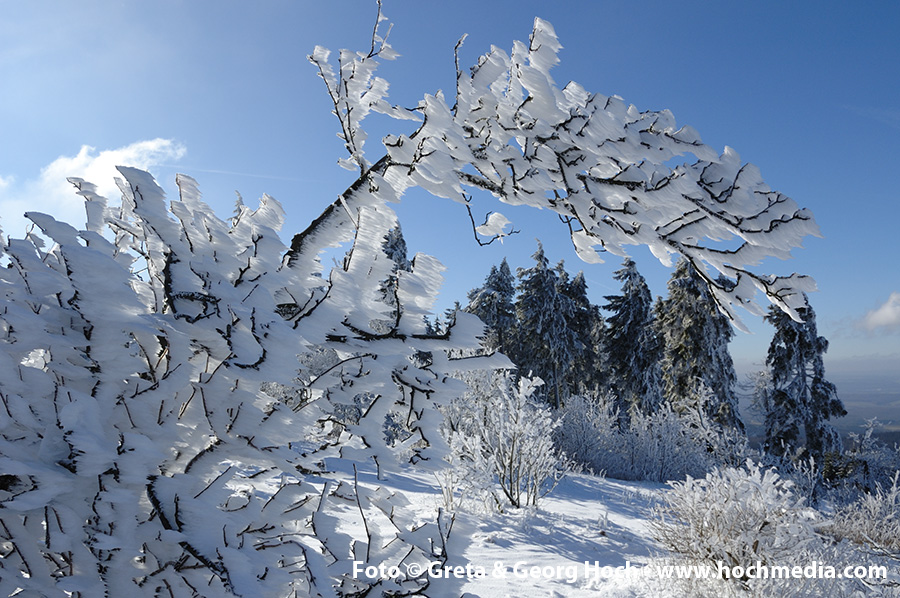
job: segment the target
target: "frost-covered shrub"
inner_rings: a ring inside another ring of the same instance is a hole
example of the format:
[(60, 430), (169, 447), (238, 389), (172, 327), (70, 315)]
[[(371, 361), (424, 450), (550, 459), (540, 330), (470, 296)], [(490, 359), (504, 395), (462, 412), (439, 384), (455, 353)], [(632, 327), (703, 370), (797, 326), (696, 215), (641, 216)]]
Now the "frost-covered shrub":
[[(413, 507), (352, 475), (358, 466), (403, 471), (412, 461), (437, 462), (445, 453), (436, 406), (457, 395), (462, 385), (443, 374), (453, 368), (450, 353), (477, 349), (480, 323), (464, 313), (440, 335), (429, 335), (422, 320), (440, 282), (438, 263), (422, 255), (396, 277), (394, 306), (384, 304), (380, 283), (392, 270), (382, 240), (396, 220), (390, 208), (361, 208), (352, 254), (327, 280), (317, 275), (319, 244), (284, 246), (276, 234), (284, 216), (276, 200), (264, 198), (256, 211), (241, 205), (230, 223), (217, 218), (203, 201), (193, 179), (178, 176), (179, 197), (170, 201), (148, 173), (122, 167), (122, 201), (113, 207), (85, 181), (74, 180), (88, 207), (88, 226), (82, 231), (41, 214), (29, 214), (42, 233), (0, 244), (0, 299), (0, 595), (71, 596), (243, 596), (332, 595), (365, 591), (417, 593), (428, 585), (424, 579), (353, 580), (347, 555), (375, 564), (445, 559), (446, 523), (423, 520)], [(393, 328), (368, 329), (373, 313), (394, 309)], [(466, 360), (490, 367), (488, 357)]]
[(791, 491), (792, 483), (779, 477), (776, 471), (763, 469), (749, 460), (743, 468), (724, 468), (714, 470), (701, 479), (689, 478), (685, 481), (672, 483), (664, 504), (656, 509), (650, 523), (654, 536), (668, 549), (687, 558), (716, 566), (720, 561), (729, 567), (746, 567), (751, 564), (783, 565), (792, 561), (801, 550), (816, 547), (821, 541), (814, 527), (818, 516)]
[(596, 401), (582, 396), (572, 396), (557, 413), (559, 424), (554, 432), (554, 441), (558, 450), (579, 467), (598, 474), (606, 472), (612, 461), (622, 459), (617, 456), (623, 434), (618, 430), (618, 411), (615, 407), (613, 398), (607, 395)]
[[(651, 415), (637, 414), (632, 417), (630, 427), (622, 439), (621, 449), (622, 477), (628, 479), (648, 480), (662, 482), (703, 475), (714, 466), (716, 455), (697, 438), (699, 430), (692, 428), (684, 414), (676, 413), (669, 404), (665, 404)], [(607, 469), (607, 476), (617, 477), (615, 470)]]
[(854, 502), (838, 508), (834, 514), (831, 522), (826, 529), (827, 533), (839, 539), (846, 539), (881, 553), (893, 554), (896, 558), (900, 558), (900, 484), (900, 470), (894, 474), (889, 487), (877, 484), (873, 492), (865, 492)]
[(823, 500), (839, 507), (851, 504), (882, 487), (888, 487), (892, 484), (894, 475), (900, 468), (900, 449), (897, 445), (890, 447), (874, 435), (882, 425), (874, 418), (867, 421), (862, 434), (850, 434), (848, 447), (841, 453), (826, 453), (818, 462), (803, 448), (783, 451), (780, 455), (765, 453), (762, 458), (767, 465), (778, 469), (784, 477), (790, 478), (795, 484), (794, 491), (805, 497), (810, 504), (816, 505)]
[(434, 474), (442, 491), (442, 505), (450, 511), (463, 510), (486, 513), (502, 509), (503, 503), (494, 476), (494, 470), (489, 453), (485, 449), (482, 443), (485, 419), (490, 415), (497, 390), (509, 384), (510, 371), (473, 370), (457, 372), (453, 375), (466, 384), (467, 390), (460, 396), (441, 408), (442, 415), (441, 432), (451, 449), (444, 458), (446, 466)]
[(863, 492), (872, 491), (879, 485), (884, 486), (890, 485), (895, 474), (900, 468), (900, 445), (889, 446), (875, 435), (884, 425), (875, 418), (866, 421), (863, 434), (850, 434), (851, 445), (844, 453), (844, 458), (848, 460), (851, 470), (841, 482), (844, 486), (849, 485)]
[(552, 489), (568, 467), (568, 460), (554, 447), (553, 434), (559, 424), (547, 407), (534, 399), (534, 392), (543, 381), (539, 379), (521, 379), (514, 385), (510, 375), (481, 372), (462, 376), (472, 384), (471, 390), (444, 410), (445, 416), (444, 431), (452, 450), (447, 460), (450, 467), (438, 475), (446, 506), (463, 504), (466, 498), (475, 498), (477, 503), (503, 510), (507, 504), (517, 508), (537, 504), (538, 500)]
[(465, 510), (480, 513), (490, 513), (502, 508), (503, 504), (498, 493), (498, 489), (493, 476), (493, 468), (489, 457), (483, 449), (480, 436), (472, 436), (458, 431), (450, 434), (448, 440), (451, 450), (445, 458), (446, 466), (435, 473), (440, 488), (442, 505), (450, 511)]
[(714, 423), (706, 414), (704, 403), (708, 395), (701, 394), (695, 402), (683, 405), (677, 412), (668, 402), (662, 405), (652, 414), (633, 413), (623, 429), (615, 404), (615, 397), (607, 395), (594, 399), (574, 398), (559, 413), (560, 425), (555, 434), (557, 446), (583, 467), (618, 479), (664, 481), (702, 476), (714, 467), (738, 464), (747, 456), (746, 438), (734, 430)]
[(533, 505), (553, 487), (565, 470), (565, 460), (557, 453), (552, 440), (553, 431), (557, 425), (549, 409), (533, 400), (532, 395), (542, 382), (538, 379), (522, 378), (514, 389), (504, 388), (497, 394), (485, 423), (482, 436), (483, 449), (490, 457), (493, 470), (503, 493), (513, 507)]
[[(718, 565), (708, 565), (709, 577), (690, 576), (644, 580), (648, 590), (647, 596), (681, 596), (695, 598), (900, 598), (900, 587), (889, 577), (885, 579), (880, 577), (882, 573), (890, 573), (895, 566), (883, 558), (857, 550), (851, 543), (843, 542), (830, 544), (813, 542), (791, 554), (790, 559), (774, 566), (780, 569), (754, 569), (752, 579), (741, 579), (724, 575), (725, 579), (718, 577)], [(873, 576), (861, 579), (841, 578), (846, 567), (864, 567)], [(704, 565), (700, 563), (686, 563), (682, 555), (662, 559), (661, 564), (671, 566)], [(802, 574), (799, 578), (784, 572), (784, 567), (790, 569), (800, 566), (802, 573), (815, 573), (810, 578)], [(733, 568), (724, 573), (735, 573)], [(757, 565), (753, 563), (742, 567)]]
[(771, 453), (761, 452), (762, 459), (761, 464), (766, 467), (779, 471), (782, 477), (789, 480), (793, 483), (792, 490), (794, 494), (802, 497), (812, 506), (817, 505), (824, 491), (822, 471), (820, 465), (813, 456), (807, 454), (803, 448), (777, 455)]

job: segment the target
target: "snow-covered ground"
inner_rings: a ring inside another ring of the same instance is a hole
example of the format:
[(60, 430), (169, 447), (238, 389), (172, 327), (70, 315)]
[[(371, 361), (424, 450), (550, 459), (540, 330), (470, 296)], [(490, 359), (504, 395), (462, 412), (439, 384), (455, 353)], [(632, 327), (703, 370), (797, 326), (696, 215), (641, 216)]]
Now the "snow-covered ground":
[(483, 566), (488, 573), (485, 577), (467, 581), (462, 590), (474, 596), (486, 597), (566, 596), (635, 596), (644, 594), (642, 580), (629, 579), (619, 567), (642, 567), (663, 550), (650, 538), (646, 523), (651, 506), (658, 500), (662, 488), (660, 484), (620, 482), (587, 475), (570, 475), (562, 481), (537, 509), (525, 509), (475, 520), (471, 543), (463, 553), (466, 560)]
[[(602, 595), (629, 596), (645, 595), (645, 585), (614, 570), (618, 567), (641, 567), (664, 551), (651, 538), (646, 522), (653, 504), (658, 500), (665, 485), (640, 482), (624, 482), (591, 475), (570, 474), (535, 508), (513, 509), (501, 514), (456, 513), (451, 536), (451, 555), (445, 566), (465, 568), (469, 570), (442, 570), (439, 577), (433, 575), (428, 595), (495, 597), (560, 596), (597, 596), (599, 590)], [(360, 473), (360, 483), (386, 486), (406, 496), (426, 517), (435, 513), (441, 506), (440, 490), (435, 479), (427, 473), (399, 478), (391, 476), (378, 482), (373, 475)]]
[[(430, 597), (477, 598), (574, 597), (741, 596), (768, 596), (767, 589), (745, 592), (735, 583), (686, 581), (670, 568), (672, 578), (666, 579), (660, 570), (678, 563), (653, 537), (648, 524), (653, 508), (662, 501), (667, 485), (647, 482), (628, 482), (584, 474), (568, 474), (537, 508), (511, 509), (505, 513), (485, 513), (459, 512), (455, 515), (449, 548), (450, 556), (443, 570), (426, 573), (432, 579), (427, 592)], [(383, 486), (406, 497), (420, 511), (423, 519), (433, 516), (441, 506), (440, 490), (434, 478), (426, 473), (376, 479), (373, 472), (359, 472), (360, 485)], [(849, 596), (894, 595), (881, 593), (872, 594), (857, 582), (842, 580), (789, 580), (777, 587), (777, 596)], [(889, 565), (889, 575), (896, 582), (898, 571)]]
[[(636, 578), (635, 570), (659, 559), (665, 552), (651, 537), (647, 524), (651, 509), (660, 499), (665, 486), (657, 483), (619, 481), (585, 474), (568, 474), (537, 508), (512, 509), (502, 514), (456, 513), (451, 536), (451, 556), (446, 565), (462, 569), (441, 570), (441, 578), (433, 575), (428, 595), (495, 597), (566, 596), (648, 596), (657, 586)], [(441, 507), (440, 490), (435, 479), (426, 473), (378, 481), (370, 474), (360, 474), (360, 482), (386, 486), (403, 494), (422, 511), (423, 516), (432, 515)]]

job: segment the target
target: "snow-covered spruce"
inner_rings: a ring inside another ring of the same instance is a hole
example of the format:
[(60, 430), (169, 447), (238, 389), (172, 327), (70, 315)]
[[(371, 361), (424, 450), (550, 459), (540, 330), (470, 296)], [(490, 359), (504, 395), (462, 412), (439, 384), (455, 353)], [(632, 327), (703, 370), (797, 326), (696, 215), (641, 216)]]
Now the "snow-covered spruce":
[(557, 408), (563, 405), (569, 394), (567, 375), (574, 365), (577, 340), (576, 332), (570, 325), (575, 312), (574, 302), (563, 291), (558, 269), (551, 268), (540, 243), (534, 255), (535, 265), (530, 268), (518, 270), (518, 296), (515, 303), (516, 317), (516, 334), (510, 357), (519, 367), (525, 375), (538, 377), (545, 383), (542, 392), (550, 404)]
[(614, 272), (614, 278), (622, 283), (621, 295), (605, 296), (608, 303), (602, 308), (612, 313), (607, 319), (608, 329), (604, 339), (612, 382), (611, 389), (618, 402), (618, 407), (621, 415), (636, 411), (646, 414), (654, 412), (662, 401), (661, 376), (662, 342), (654, 326), (651, 294), (644, 278), (638, 271), (635, 262), (625, 258), (621, 269)]
[(765, 417), (765, 443), (767, 451), (779, 456), (794, 449), (803, 449), (820, 464), (840, 453), (842, 446), (840, 435), (829, 423), (830, 418), (843, 416), (847, 413), (838, 397), (835, 385), (825, 379), (824, 356), (829, 342), (817, 333), (815, 310), (807, 303), (798, 310), (803, 320), (796, 322), (778, 309), (770, 309), (765, 319), (776, 328), (769, 347), (766, 362), (767, 374), (762, 380), (766, 383), (758, 385), (755, 399), (757, 406)]
[(483, 286), (470, 291), (467, 295), (469, 302), (464, 311), (477, 315), (487, 327), (484, 344), (485, 350), (489, 352), (497, 350), (509, 354), (513, 346), (513, 340), (515, 320), (515, 309), (513, 303), (513, 299), (515, 292), (515, 280), (504, 257), (499, 267), (493, 265), (486, 279)]
[(743, 430), (738, 410), (738, 401), (735, 392), (736, 376), (728, 345), (734, 333), (728, 318), (717, 309), (714, 298), (700, 272), (687, 259), (681, 259), (668, 282), (669, 295), (657, 305), (655, 323), (663, 346), (661, 366), (664, 396), (676, 411), (684, 410), (686, 402), (700, 395), (702, 386), (709, 391), (706, 406), (708, 415), (720, 425)]

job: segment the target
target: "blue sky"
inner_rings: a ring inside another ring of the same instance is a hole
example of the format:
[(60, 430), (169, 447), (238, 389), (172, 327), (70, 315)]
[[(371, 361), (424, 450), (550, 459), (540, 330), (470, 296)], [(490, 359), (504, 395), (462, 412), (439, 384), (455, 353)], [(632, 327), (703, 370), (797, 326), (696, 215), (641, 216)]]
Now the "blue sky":
[[(590, 91), (620, 96), (640, 109), (671, 109), (679, 123), (696, 127), (706, 143), (721, 151), (727, 144), (760, 168), (768, 183), (813, 211), (825, 237), (808, 239), (790, 262), (766, 262), (760, 270), (781, 274), (797, 271), (812, 275), (821, 289), (811, 297), (821, 333), (830, 340), (829, 370), (887, 374), (900, 388), (900, 234), (900, 188), (894, 180), (900, 149), (900, 2), (565, 2), (501, 1), (413, 2), (386, 0), (384, 11), (395, 25), (389, 39), (401, 58), (383, 64), (379, 74), (391, 83), (391, 101), (412, 106), (426, 93), (454, 89), (453, 46), (463, 33), (469, 34), (460, 56), (464, 67), (493, 45), (508, 49), (514, 39), (527, 39), (535, 15), (552, 22), (564, 47), (554, 76), (560, 85), (574, 79)], [(108, 187), (117, 161), (149, 169), (171, 191), (175, 172), (191, 174), (222, 217), (229, 216), (237, 189), (249, 204), (265, 192), (283, 202), (289, 214), (284, 238), (302, 229), (351, 182), (352, 174), (335, 165), (343, 152), (325, 89), (305, 57), (317, 44), (332, 48), (367, 49), (375, 13), (374, 1), (237, 1), (63, 2), (0, 2), (0, 225), (6, 234), (21, 236), (25, 209), (47, 211), (71, 220), (83, 217), (75, 197), (66, 191), (65, 176), (81, 176)], [(412, 192), (398, 208), (410, 250), (434, 254), (448, 267), (441, 309), (480, 284), (492, 264), (507, 256), (512, 266), (528, 266), (538, 236), (552, 261), (564, 259), (570, 271), (585, 270), (595, 303), (618, 290), (610, 275), (621, 263), (614, 255), (601, 265), (582, 264), (569, 247), (565, 228), (551, 214), (503, 208), (521, 234), (483, 249), (475, 245), (465, 210), (458, 204)], [(756, 334), (738, 334), (731, 349), (743, 370), (763, 360), (772, 331), (749, 313), (744, 320)], [(638, 248), (633, 254), (655, 294), (663, 294), (669, 272)], [(405, 124), (372, 122), (367, 149), (377, 159), (380, 136)], [(484, 198), (482, 214), (497, 206)]]

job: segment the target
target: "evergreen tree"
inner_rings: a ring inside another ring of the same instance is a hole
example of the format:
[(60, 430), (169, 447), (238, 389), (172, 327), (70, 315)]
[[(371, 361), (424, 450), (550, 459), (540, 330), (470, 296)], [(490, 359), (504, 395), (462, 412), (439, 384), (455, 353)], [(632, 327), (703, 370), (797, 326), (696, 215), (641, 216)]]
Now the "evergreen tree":
[(492, 266), (483, 286), (472, 290), (468, 294), (469, 304), (465, 307), (465, 311), (476, 315), (484, 322), (488, 329), (484, 345), (490, 351), (498, 350), (502, 352), (507, 352), (515, 321), (515, 309), (513, 302), (515, 291), (515, 280), (504, 257), (499, 267)]
[(515, 305), (517, 319), (516, 340), (510, 350), (510, 357), (519, 366), (521, 376), (539, 376), (545, 383), (543, 390), (552, 404), (557, 407), (561, 406), (568, 394), (566, 375), (572, 366), (575, 337), (568, 325), (574, 311), (572, 302), (561, 290), (558, 272), (550, 267), (540, 242), (538, 248), (532, 256), (536, 265), (527, 269), (518, 269), (517, 274), (519, 279), (518, 294)]
[(376, 259), (387, 259), (390, 263), (387, 271), (378, 287), (379, 302), (388, 306), (388, 310), (380, 310), (368, 323), (377, 334), (388, 334), (396, 325), (401, 315), (400, 303), (398, 295), (399, 271), (412, 271), (411, 264), (407, 257), (407, 248), (400, 224), (399, 222), (392, 226), (381, 239), (381, 254)]
[(797, 310), (804, 321), (798, 322), (773, 305), (764, 319), (776, 328), (769, 347), (766, 362), (770, 381), (763, 391), (762, 404), (766, 417), (766, 449), (775, 454), (782, 454), (804, 441), (807, 452), (819, 461), (828, 453), (840, 452), (841, 448), (841, 437), (828, 422), (832, 417), (846, 416), (846, 411), (838, 397), (835, 385), (825, 379), (823, 357), (828, 347), (828, 341), (817, 334), (815, 312), (807, 302), (807, 307)]
[(603, 308), (612, 314), (607, 318), (608, 328), (605, 339), (605, 344), (612, 381), (611, 387), (618, 400), (621, 414), (637, 410), (645, 414), (655, 411), (661, 400), (661, 346), (654, 326), (651, 294), (643, 276), (639, 273), (633, 260), (626, 258), (623, 263), (623, 267), (614, 273), (614, 278), (622, 283), (622, 294), (604, 297), (608, 302)]
[(411, 271), (411, 266), (408, 257), (407, 245), (403, 236), (401, 225), (398, 221), (396, 226), (392, 227), (383, 237), (382, 247), (384, 252), (394, 263), (393, 271), (402, 270)]
[(701, 391), (701, 385), (705, 384), (713, 393), (706, 405), (707, 413), (718, 424), (743, 429), (738, 411), (735, 391), (736, 377), (732, 359), (727, 347), (733, 335), (729, 319), (720, 312), (707, 283), (688, 260), (682, 259), (678, 263), (668, 284), (668, 297), (659, 304), (656, 316), (657, 328), (663, 340), (662, 378), (665, 398), (677, 409), (687, 401), (694, 401)]
[(607, 383), (606, 360), (604, 347), (605, 323), (599, 307), (590, 302), (587, 295), (587, 285), (583, 272), (579, 272), (570, 280), (563, 266), (561, 261), (557, 268), (560, 279), (560, 289), (563, 295), (568, 298), (572, 306), (572, 313), (567, 325), (576, 339), (572, 364), (568, 375), (569, 385), (572, 392), (584, 395), (598, 395)]

